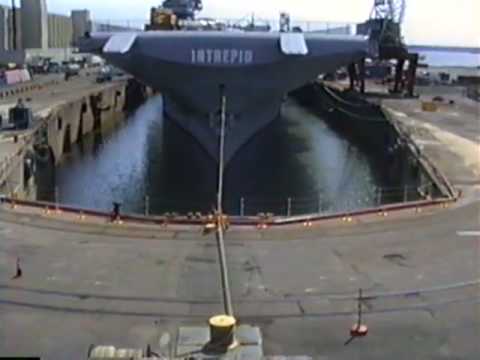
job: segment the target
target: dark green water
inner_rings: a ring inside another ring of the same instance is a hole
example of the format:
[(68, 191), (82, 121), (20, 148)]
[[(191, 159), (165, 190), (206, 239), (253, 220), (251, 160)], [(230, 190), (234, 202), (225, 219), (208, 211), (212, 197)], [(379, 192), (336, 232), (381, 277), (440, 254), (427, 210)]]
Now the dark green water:
[[(84, 139), (82, 144), (76, 144), (58, 167), (40, 166), (39, 179), (39, 199), (53, 201), (56, 188), (60, 202), (83, 207), (110, 210), (113, 201), (121, 202), (123, 211), (143, 213), (145, 205), (145, 197), (149, 196), (150, 210), (153, 215), (168, 212), (210, 211), (215, 201), (217, 174), (216, 164), (190, 135), (169, 120), (163, 119), (161, 97), (150, 100), (134, 114), (105, 135), (93, 134)], [(382, 169), (374, 164), (364, 153), (329, 128), (322, 119), (296, 104), (293, 100), (288, 100), (283, 109), (281, 118), (275, 120), (246, 145), (228, 165), (225, 175), (225, 209), (235, 215), (241, 212), (241, 198), (245, 213), (272, 212), (286, 215), (290, 204), (292, 214), (322, 211), (350, 210), (372, 205), (377, 201), (375, 188), (387, 185)]]

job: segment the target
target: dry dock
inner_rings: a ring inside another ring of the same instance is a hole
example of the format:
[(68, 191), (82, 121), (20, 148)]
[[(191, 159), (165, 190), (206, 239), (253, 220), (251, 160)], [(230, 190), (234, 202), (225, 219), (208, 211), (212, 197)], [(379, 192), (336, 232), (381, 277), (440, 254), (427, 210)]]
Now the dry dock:
[[(382, 100), (383, 104), (422, 150), (462, 194), (460, 200), (446, 207), (438, 205), (356, 216), (347, 222), (340, 217), (306, 227), (300, 224), (278, 228), (257, 229), (233, 228), (227, 233), (226, 243), (235, 313), (240, 321), (261, 326), (264, 337), (264, 352), (269, 355), (307, 355), (314, 359), (478, 359), (480, 322), (480, 224), (478, 144), (478, 105), (459, 98), (454, 104), (433, 114), (421, 112), (421, 100)], [(202, 236), (200, 228), (154, 225), (110, 224), (101, 218), (30, 211), (4, 204), (0, 214), (0, 347), (8, 355), (40, 355), (47, 359), (71, 359), (85, 353), (91, 343), (143, 348), (148, 343), (166, 353), (173, 352), (178, 326), (203, 325), (208, 317), (222, 311), (216, 244), (214, 235)], [(344, 347), (356, 314), (356, 292), (360, 287), (365, 291), (365, 320), (370, 330), (369, 336)], [(21, 258), (23, 277), (13, 281), (16, 258)], [(165, 333), (169, 333), (171, 341), (165, 343)], [(81, 90), (71, 89), (72, 96)]]

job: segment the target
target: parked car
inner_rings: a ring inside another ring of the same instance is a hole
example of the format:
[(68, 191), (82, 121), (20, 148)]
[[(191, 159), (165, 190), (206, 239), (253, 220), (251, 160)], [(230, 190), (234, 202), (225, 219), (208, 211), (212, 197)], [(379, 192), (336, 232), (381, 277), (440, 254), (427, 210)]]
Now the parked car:
[(66, 73), (70, 74), (68, 75), (70, 76), (74, 76), (79, 75), (80, 70), (81, 68), (79, 64), (73, 63), (69, 63), (66, 68)]
[(63, 68), (61, 64), (57, 62), (50, 62), (48, 65), (48, 70), (47, 68), (48, 73), (55, 73), (55, 74), (63, 72)]
[(109, 66), (103, 66), (100, 70), (97, 76), (96, 81), (98, 83), (102, 83), (107, 82), (112, 80), (113, 76), (113, 71), (111, 67)]

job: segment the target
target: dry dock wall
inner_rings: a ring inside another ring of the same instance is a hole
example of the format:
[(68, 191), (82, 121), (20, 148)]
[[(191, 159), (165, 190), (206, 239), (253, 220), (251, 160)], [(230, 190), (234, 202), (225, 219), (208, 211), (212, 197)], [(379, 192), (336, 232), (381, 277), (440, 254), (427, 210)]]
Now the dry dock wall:
[[(138, 85), (132, 80), (125, 82), (120, 82), (80, 97), (55, 108), (51, 110), (44, 122), (43, 134), (54, 163), (58, 164), (61, 160), (64, 154), (69, 152), (71, 145), (80, 141), (83, 136), (94, 131), (99, 131), (110, 126), (121, 118), (124, 112), (131, 110), (131, 104), (141, 104), (145, 99), (145, 92), (133, 92), (128, 89), (131, 87), (138, 89)], [(132, 100), (131, 97), (138, 98)]]
[[(382, 107), (364, 99), (354, 92), (342, 91), (316, 82), (305, 86), (293, 92), (292, 96), (304, 106), (309, 108), (322, 116), (330, 127), (343, 135), (364, 151), (380, 166), (386, 171), (388, 182), (395, 185), (405, 184), (418, 188), (418, 198), (432, 198), (445, 197), (449, 199), (452, 195), (450, 189), (445, 184), (446, 180), (432, 170), (432, 163), (427, 168), (424, 156), (410, 139), (406, 138), (389, 116), (384, 111)], [(393, 202), (400, 199), (392, 199)]]
[(16, 136), (19, 143), (12, 147), (11, 152), (0, 165), (0, 193), (7, 196), (35, 199), (35, 185), (33, 173), (35, 172), (35, 163), (39, 161), (51, 161), (56, 165), (61, 161), (65, 154), (69, 152), (72, 144), (79, 142), (85, 135), (95, 131), (101, 132), (123, 118), (125, 113), (132, 111), (144, 102), (148, 93), (142, 85), (131, 79), (124, 81), (120, 81), (101, 87), (94, 85), (91, 92), (82, 93), (77, 97), (43, 110), (34, 115), (35, 120), (33, 127), (24, 131), (12, 133), (10, 137), (13, 141)]
[(45, 122), (48, 142), (55, 164), (59, 162), (67, 151), (68, 152), (72, 144), (80, 141), (83, 136), (95, 130), (99, 130), (110, 122), (115, 120), (115, 115), (123, 111), (125, 104), (125, 93), (126, 85), (119, 83), (101, 90), (66, 103), (52, 110)]
[(32, 144), (32, 138), (25, 136), (21, 136), (18, 132), (14, 132), (10, 137), (1, 137), (2, 157), (0, 160), (0, 194), (7, 195), (17, 195), (23, 198), (32, 199), (36, 199), (36, 188), (34, 178), (35, 165), (34, 161), (35, 157)]

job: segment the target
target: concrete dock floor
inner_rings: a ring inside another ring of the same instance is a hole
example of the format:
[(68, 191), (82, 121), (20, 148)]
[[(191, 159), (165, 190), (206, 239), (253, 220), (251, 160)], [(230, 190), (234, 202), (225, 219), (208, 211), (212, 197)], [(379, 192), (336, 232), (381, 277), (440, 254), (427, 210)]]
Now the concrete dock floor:
[[(453, 184), (464, 189), (464, 196), (455, 206), (380, 218), (371, 218), (349, 224), (341, 223), (319, 224), (310, 229), (289, 228), (260, 231), (231, 230), (227, 235), (227, 251), (236, 317), (243, 323), (259, 325), (263, 332), (265, 353), (269, 355), (308, 355), (318, 359), (478, 359), (480, 331), (480, 200), (475, 165), (465, 158), (466, 153), (456, 152), (450, 138), (438, 136), (428, 128), (418, 132), (432, 137), (425, 147), (429, 146), (443, 172), (452, 178)], [(199, 230), (180, 230), (91, 224), (87, 222), (55, 220), (39, 214), (16, 212), (4, 206), (0, 211), (0, 354), (8, 356), (42, 355), (44, 359), (83, 359), (90, 344), (110, 344), (119, 347), (145, 347), (149, 342), (155, 350), (166, 332), (171, 334), (173, 344), (179, 326), (204, 325), (209, 317), (222, 311), (215, 239), (211, 236), (203, 237)], [(369, 298), (365, 302), (365, 321), (371, 331), (367, 337), (345, 346), (350, 327), (356, 322), (356, 291), (361, 287)], [(417, 103), (387, 103), (414, 131), (430, 121), (416, 111)], [(16, 258), (20, 258), (23, 277), (13, 280)], [(442, 117), (429, 120), (450, 135), (450, 130), (440, 124)], [(454, 135), (474, 143), (476, 135), (464, 136), (458, 131)], [(458, 127), (466, 126), (460, 116)]]
[[(479, 202), (411, 217), (324, 228), (318, 225), (307, 233), (303, 230), (274, 230), (257, 233), (232, 232), (227, 235), (227, 247), (236, 315), (241, 322), (260, 325), (264, 334), (265, 353), (272, 354), (324, 356), (337, 359), (366, 358), (477, 359), (479, 349), (480, 319), (480, 261)], [(67, 226), (58, 226), (43, 217), (12, 214), (4, 209), (0, 214), (0, 347), (6, 355), (38, 354), (47, 359), (70, 359), (84, 353), (91, 343), (138, 347), (158, 344), (161, 335), (168, 331), (174, 339), (178, 326), (204, 324), (207, 318), (222, 311), (215, 240), (192, 231), (166, 232), (163, 239), (153, 238), (156, 231), (151, 229), (151, 238), (144, 232), (137, 238), (135, 230), (123, 227), (121, 237), (93, 231), (89, 234), (76, 232)], [(370, 336), (344, 347), (349, 327), (355, 322), (356, 290), (361, 287), (370, 298), (367, 302), (365, 319), (370, 329)], [(16, 257), (20, 258), (23, 277), (13, 281)]]

